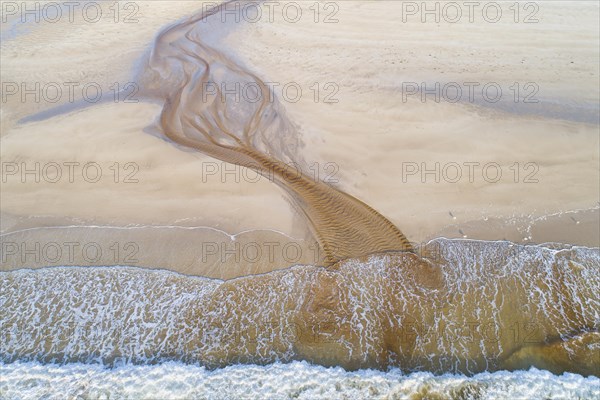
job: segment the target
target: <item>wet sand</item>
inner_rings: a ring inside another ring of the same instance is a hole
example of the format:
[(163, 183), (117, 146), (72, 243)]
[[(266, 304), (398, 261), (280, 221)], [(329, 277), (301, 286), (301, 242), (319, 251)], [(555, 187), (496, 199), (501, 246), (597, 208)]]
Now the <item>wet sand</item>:
[[(63, 265), (83, 266), (125, 265), (153, 269), (165, 269), (185, 274), (227, 280), (251, 274), (262, 274), (299, 264), (308, 265), (322, 265), (324, 256), (315, 240), (291, 237), (280, 232), (265, 230), (246, 231), (233, 235), (208, 227), (178, 226), (131, 226), (127, 227), (77, 226), (77, 221), (54, 220), (32, 221), (22, 220), (11, 228), (12, 232), (0, 235), (0, 243), (3, 253), (0, 271)], [(598, 210), (583, 212), (576, 212), (546, 217), (536, 220), (525, 218), (508, 221), (491, 220), (451, 225), (423, 241), (413, 243), (417, 254), (435, 260), (438, 256), (426, 250), (428, 241), (437, 237), (458, 238), (466, 237), (461, 232), (475, 232), (478, 240), (497, 241), (507, 240), (514, 243), (534, 244), (564, 243), (595, 248), (599, 247), (598, 227), (600, 223)], [(38, 227), (47, 224), (45, 228)]]
[[(341, 3), (336, 24), (313, 23), (309, 17), (292, 26), (280, 18), (271, 23), (220, 24), (206, 40), (264, 79), (280, 83), (297, 82), (307, 92), (297, 103), (283, 102), (290, 120), (298, 126), (302, 144), (298, 152), (324, 176), (326, 163), (334, 165), (336, 186), (372, 206), (402, 230), (411, 242), (419, 243), (438, 236), (525, 242), (554, 242), (598, 246), (597, 213), (599, 185), (597, 124), (584, 123), (577, 113), (598, 104), (598, 94), (588, 88), (598, 86), (597, 6), (585, 1), (577, 5), (543, 3), (540, 23), (515, 25), (504, 21), (493, 26), (479, 19), (472, 24), (424, 24), (412, 19), (405, 23), (397, 18), (400, 5), (394, 2), (366, 4)], [(271, 230), (311, 243), (308, 226), (287, 201), (282, 191), (264, 178), (255, 180), (242, 169), (224, 177), (220, 174), (230, 167), (202, 154), (186, 152), (159, 137), (156, 124), (161, 105), (141, 98), (140, 103), (105, 102), (39, 121), (19, 124), (17, 120), (58, 105), (45, 102), (21, 102), (12, 96), (2, 108), (2, 161), (42, 165), (71, 163), (99, 163), (104, 178), (93, 184), (78, 176), (74, 181), (38, 182), (11, 175), (1, 185), (2, 234), (30, 227), (88, 225), (127, 227), (159, 226), (212, 227), (231, 234), (251, 230)], [(80, 20), (72, 23), (40, 24), (2, 43), (2, 81), (51, 82), (98, 82), (109, 94), (111, 82), (128, 83), (139, 78), (139, 68), (159, 27), (201, 8), (199, 2), (150, 2), (140, 4), (139, 22), (133, 25), (108, 23), (86, 24)], [(470, 104), (411, 100), (403, 102), (402, 82), (453, 82), (497, 82), (504, 88), (514, 83), (536, 82), (542, 104), (532, 112), (489, 104)], [(467, 162), (498, 163), (504, 172), (502, 180), (492, 184), (476, 174), (474, 183), (465, 178), (453, 183), (418, 173), (402, 176), (406, 167)], [(314, 102), (310, 88), (316, 82), (338, 84), (337, 103)], [(525, 183), (525, 163), (537, 165), (536, 182)], [(546, 111), (558, 103), (575, 109), (554, 117)], [(123, 182), (128, 162), (138, 167), (133, 182)], [(182, 263), (176, 257), (166, 264), (179, 271)], [(121, 174), (116, 184), (112, 167), (117, 162)], [(514, 180), (513, 163), (519, 163), (520, 179)], [(546, 215), (558, 215), (556, 224), (542, 220)], [(142, 243), (157, 243), (143, 234), (136, 240)], [(206, 175), (207, 166), (218, 168), (216, 174)], [(67, 52), (76, 62), (64, 64)], [(569, 217), (577, 210), (585, 210), (573, 220)], [(43, 72), (36, 60), (45, 60)]]

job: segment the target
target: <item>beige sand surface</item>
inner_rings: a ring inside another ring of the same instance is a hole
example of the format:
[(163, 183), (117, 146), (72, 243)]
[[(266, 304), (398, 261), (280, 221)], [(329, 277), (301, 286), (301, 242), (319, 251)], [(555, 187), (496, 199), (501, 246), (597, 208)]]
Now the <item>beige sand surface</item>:
[[(28, 88), (33, 88), (37, 81), (42, 88), (49, 83), (57, 83), (64, 91), (58, 103), (41, 100), (36, 102), (30, 94), (24, 103), (19, 95), (9, 96), (2, 104), (2, 135), (8, 134), (19, 119), (36, 112), (69, 102), (68, 89), (64, 84), (70, 82), (79, 84), (74, 93), (74, 100), (82, 100), (82, 86), (96, 82), (103, 88), (103, 99), (112, 97), (110, 86), (117, 82), (123, 85), (132, 81), (135, 63), (149, 46), (152, 39), (163, 26), (174, 22), (199, 7), (201, 2), (191, 1), (171, 2), (155, 1), (133, 2), (136, 8), (126, 9), (122, 6), (118, 17), (114, 17), (114, 3), (100, 3), (103, 15), (98, 21), (94, 21), (92, 10), (86, 12), (84, 19), (83, 4), (78, 3), (73, 12), (74, 21), (70, 23), (68, 11), (64, 11), (61, 18), (52, 24), (45, 19), (54, 17), (49, 8), (44, 14), (44, 7), (55, 2), (49, 1), (18, 1), (18, 10), (15, 15), (6, 15), (7, 22), (2, 24), (2, 82), (26, 83)], [(23, 9), (34, 10), (37, 4), (40, 11), (39, 23), (19, 23)]]
[[(315, 23), (309, 18), (292, 25), (277, 17), (274, 24), (247, 24), (231, 33), (224, 42), (249, 66), (274, 82), (296, 82), (308, 93), (297, 103), (287, 103), (287, 110), (301, 126), (306, 142), (305, 158), (321, 163), (334, 162), (339, 168), (340, 187), (376, 208), (398, 225), (412, 240), (421, 241), (446, 225), (493, 217), (540, 216), (565, 211), (598, 207), (600, 186), (598, 125), (520, 114), (527, 111), (543, 114), (552, 108), (547, 103), (587, 105), (598, 110), (599, 87), (598, 5), (590, 2), (540, 2), (539, 24), (514, 24), (510, 18), (504, 18), (496, 25), (479, 18), (473, 24), (423, 23), (416, 17), (402, 23), (402, 2), (384, 1), (380, 2), (339, 2), (338, 24)], [(497, 83), (505, 90), (501, 102), (512, 100), (506, 89), (515, 83), (535, 82), (540, 88), (536, 97), (544, 103), (530, 108), (521, 103), (513, 104), (514, 113), (499, 112), (492, 103), (483, 103), (484, 108), (462, 103), (435, 102), (431, 95), (424, 103), (414, 96), (403, 102), (402, 82), (426, 82), (429, 88), (451, 82)], [(442, 172), (438, 183), (433, 175), (415, 174), (402, 178), (403, 163), (416, 163), (422, 171), (422, 162), (429, 170), (440, 162), (440, 170), (453, 161), (462, 167), (462, 178), (456, 183), (445, 181)], [(479, 168), (474, 170), (474, 179), (471, 183), (464, 162), (475, 162), (482, 166), (496, 161), (501, 167), (503, 177), (496, 183), (487, 182)], [(322, 86), (331, 81), (339, 86), (336, 104), (315, 103), (309, 88), (316, 82)], [(534, 162), (540, 168), (534, 176), (538, 183), (525, 183), (524, 164)], [(520, 176), (516, 179), (510, 166), (520, 162)]]
[[(553, 241), (598, 246), (597, 212), (589, 212), (581, 224), (563, 229), (572, 220), (562, 213), (598, 207), (600, 186), (598, 125), (581, 122), (583, 110), (597, 108), (599, 78), (598, 5), (592, 2), (540, 2), (539, 24), (513, 24), (509, 17), (494, 25), (477, 18), (475, 22), (458, 24), (402, 22), (400, 2), (338, 2), (337, 24), (314, 23), (310, 16), (293, 25), (281, 18), (252, 24), (223, 25), (225, 37), (211, 41), (269, 82), (298, 83), (304, 90), (299, 103), (283, 102), (291, 119), (299, 126), (305, 146), (301, 154), (310, 163), (316, 163), (323, 177), (326, 163), (334, 163), (338, 187), (368, 203), (396, 224), (415, 243), (437, 236), (525, 240), (531, 220), (537, 221), (533, 241)], [(37, 122), (18, 124), (19, 119), (58, 105), (10, 98), (2, 107), (1, 162), (47, 165), (66, 162), (99, 163), (104, 177), (94, 184), (76, 176), (74, 182), (34, 182), (31, 177), (7, 176), (0, 193), (3, 233), (41, 226), (77, 225), (144, 226), (209, 226), (231, 233), (257, 229), (277, 231), (306, 240), (306, 223), (295, 214), (277, 187), (240, 169), (222, 179), (219, 173), (230, 167), (200, 154), (182, 151), (151, 133), (160, 109), (160, 104), (111, 102), (93, 105)], [(134, 81), (137, 66), (161, 27), (201, 8), (201, 2), (141, 1), (136, 24), (65, 22), (33, 25), (22, 34), (4, 39), (6, 24), (3, 28), (1, 81), (28, 82), (99, 82), (106, 96), (112, 83)], [(501, 105), (423, 102), (414, 97), (403, 102), (402, 82), (454, 82), (497, 82), (505, 91)], [(465, 176), (456, 183), (438, 182), (430, 176), (401, 176), (404, 163), (432, 168), (435, 163), (499, 163), (504, 176), (496, 183), (487, 182), (476, 168), (473, 183)], [(544, 106), (521, 107), (504, 101), (513, 83), (537, 83)], [(339, 86), (335, 105), (314, 101), (310, 87), (332, 82)], [(125, 163), (137, 165), (136, 183), (114, 182), (111, 168), (116, 162), (123, 174)], [(537, 164), (536, 183), (524, 183), (526, 162)], [(539, 217), (555, 214), (566, 220), (552, 225), (539, 224)], [(157, 230), (136, 240), (158, 246)], [(186, 262), (171, 259), (172, 268), (188, 272)], [(202, 171), (211, 163), (219, 172), (203, 178)], [(516, 183), (511, 168), (518, 161), (520, 174)], [(558, 109), (566, 119), (551, 118), (546, 115)], [(29, 240), (49, 240), (34, 230)], [(312, 2), (299, 2), (308, 17)], [(195, 238), (190, 233), (183, 242), (193, 246)], [(209, 276), (225, 277), (224, 273), (212, 271)]]
[[(288, 236), (279, 232), (264, 230), (252, 230), (233, 235), (211, 228), (175, 226), (146, 226), (124, 227), (78, 226), (76, 220), (67, 221), (63, 220), (53, 221), (62, 225), (22, 229), (0, 235), (0, 270), (5, 271), (24, 268), (41, 268), (49, 266), (91, 266), (124, 265), (155, 269), (166, 269), (189, 275), (196, 275), (219, 279), (230, 279), (251, 274), (265, 273), (299, 264), (323, 264), (323, 254), (316, 242)], [(572, 243), (592, 247), (598, 247), (598, 229), (600, 218), (598, 210), (592, 210), (525, 219), (473, 221), (468, 223), (451, 225), (432, 236), (439, 237), (469, 237), (463, 232), (476, 232), (479, 240), (507, 240), (535, 245), (552, 246), (549, 242)], [(417, 254), (436, 261), (440, 257), (439, 248), (423, 242), (414, 244)], [(52, 222), (45, 220), (48, 225)]]
[(243, 232), (233, 236), (212, 228), (166, 227), (134, 227), (124, 228), (64, 226), (28, 229), (2, 235), (0, 239), (2, 250), (0, 270), (10, 270), (24, 268), (39, 268), (49, 266), (91, 266), (124, 265), (155, 269), (167, 269), (190, 275), (197, 275), (220, 279), (227, 279), (285, 268), (298, 264), (321, 264), (323, 256), (317, 243), (300, 240), (272, 231), (257, 231)]

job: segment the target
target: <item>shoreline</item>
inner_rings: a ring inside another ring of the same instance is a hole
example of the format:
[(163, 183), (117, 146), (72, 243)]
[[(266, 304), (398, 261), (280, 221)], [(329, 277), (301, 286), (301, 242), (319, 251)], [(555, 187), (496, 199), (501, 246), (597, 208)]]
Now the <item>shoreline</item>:
[[(0, 234), (0, 245), (3, 251), (0, 271), (8, 271), (25, 268), (35, 269), (56, 266), (103, 266), (122, 265), (153, 269), (163, 269), (188, 275), (227, 280), (244, 276), (257, 275), (298, 265), (322, 265), (322, 254), (315, 240), (294, 237), (272, 230), (249, 230), (233, 234), (211, 227), (177, 226), (134, 226), (94, 226), (66, 223), (71, 221), (63, 220), (64, 225), (44, 226), (26, 226), (36, 222), (24, 220)], [(432, 240), (441, 238), (483, 241), (508, 241), (516, 244), (527, 245), (561, 244), (569, 246), (600, 248), (600, 241), (597, 230), (600, 214), (600, 208), (565, 213), (537, 218), (526, 228), (528, 240), (523, 240), (523, 231), (515, 221), (492, 219), (452, 225), (414, 244), (418, 253)], [(573, 227), (567, 228), (566, 221), (570, 221)], [(469, 232), (468, 236), (460, 233)]]

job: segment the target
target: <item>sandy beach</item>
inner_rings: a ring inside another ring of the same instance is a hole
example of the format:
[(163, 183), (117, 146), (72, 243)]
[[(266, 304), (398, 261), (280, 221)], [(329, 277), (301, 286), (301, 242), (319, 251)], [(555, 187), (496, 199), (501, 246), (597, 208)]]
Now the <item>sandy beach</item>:
[(0, 218), (0, 395), (8, 399), (118, 398), (429, 399), (591, 399), (600, 398), (600, 70), (599, 3), (587, 1), (485, 2), (359, 0), (355, 1), (158, 1), (97, 2), (1, 1)]
[[(292, 23), (281, 14), (251, 22), (216, 22), (204, 40), (270, 83), (300, 135), (298, 153), (317, 177), (366, 202), (400, 228), (412, 243), (421, 243), (436, 237), (506, 240), (527, 243), (557, 242), (590, 246), (599, 246), (598, 217), (599, 193), (598, 114), (598, 65), (600, 60), (597, 32), (598, 5), (591, 2), (541, 2), (533, 23), (515, 23), (511, 13), (492, 24), (478, 14), (455, 23), (422, 19), (422, 14), (408, 15), (403, 2), (384, 1), (367, 3), (341, 2), (334, 11), (321, 4), (318, 19), (308, 2), (300, 2), (303, 17)], [(67, 19), (15, 29), (11, 14), (3, 28), (1, 81), (35, 86), (69, 82), (100, 85), (103, 97), (96, 104), (82, 99), (84, 93), (75, 89), (72, 103), (65, 92), (57, 103), (31, 96), (7, 95), (2, 104), (2, 242), (47, 240), (47, 231), (30, 228), (80, 226), (74, 231), (56, 237), (83, 242), (94, 226), (119, 228), (138, 227), (127, 234), (142, 247), (160, 248), (161, 236), (168, 228), (152, 229), (143, 227), (211, 227), (231, 235), (241, 232), (257, 241), (268, 231), (284, 243), (292, 236), (302, 246), (313, 241), (307, 226), (276, 185), (251, 171), (176, 147), (162, 138), (155, 125), (162, 106), (126, 84), (137, 84), (152, 41), (159, 28), (202, 8), (202, 2), (158, 2), (139, 2), (134, 23), (116, 23), (108, 17), (92, 25), (76, 13), (74, 23)], [(454, 83), (466, 90), (465, 82), (476, 82), (472, 102), (465, 94), (455, 103), (448, 93), (422, 95), (421, 91)], [(169, 257), (168, 269), (190, 272), (184, 255)], [(495, 103), (482, 96), (481, 86), (501, 87), (503, 95)], [(181, 242), (192, 246), (196, 239), (190, 230), (180, 229)], [(123, 91), (115, 103), (115, 82)], [(20, 266), (3, 262), (3, 270)], [(260, 270), (290, 266), (286, 262)], [(207, 276), (231, 276), (207, 271)], [(293, 95), (299, 86), (302, 96)]]

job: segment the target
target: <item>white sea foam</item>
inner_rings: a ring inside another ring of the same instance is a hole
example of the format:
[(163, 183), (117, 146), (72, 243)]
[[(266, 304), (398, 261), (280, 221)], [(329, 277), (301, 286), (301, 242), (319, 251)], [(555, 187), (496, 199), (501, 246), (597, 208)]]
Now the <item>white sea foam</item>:
[(151, 366), (138, 366), (126, 365), (110, 369), (98, 365), (70, 364), (60, 366), (52, 364), (18, 363), (0, 364), (1, 381), (0, 386), (0, 397), (4, 399), (162, 399), (311, 399), (475, 399), (600, 399), (600, 379), (572, 374), (554, 375), (549, 372), (532, 368), (528, 371), (483, 373), (470, 377), (452, 374), (438, 376), (425, 372), (404, 374), (396, 368), (386, 372), (372, 370), (346, 371), (340, 367), (328, 368), (313, 365), (306, 362), (276, 363), (264, 366), (252, 365), (235, 365), (211, 371), (203, 367), (170, 362)]
[[(397, 366), (406, 371), (458, 372), (473, 373), (509, 368), (501, 362), (526, 345), (546, 343), (546, 337), (575, 333), (580, 327), (598, 326), (600, 275), (597, 249), (575, 248), (558, 250), (545, 247), (512, 246), (507, 243), (440, 240), (429, 245), (435, 246), (444, 290), (429, 286), (402, 264), (415, 259), (402, 254), (373, 255), (367, 261), (349, 260), (336, 273), (314, 266), (297, 266), (289, 269), (227, 281), (188, 276), (162, 270), (147, 270), (129, 267), (61, 267), (0, 273), (0, 341), (2, 345), (0, 360), (5, 363), (34, 361), (48, 363), (152, 364), (174, 361), (218, 367), (240, 363), (257, 364), (303, 360), (356, 368)], [(597, 351), (597, 341), (589, 340), (578, 347), (583, 358), (587, 351)], [(574, 363), (565, 361), (565, 370), (573, 371)]]

